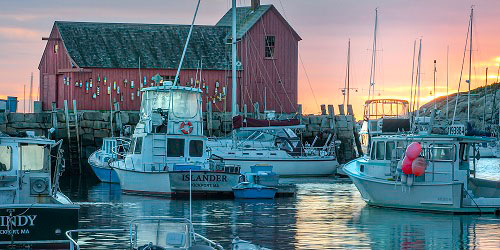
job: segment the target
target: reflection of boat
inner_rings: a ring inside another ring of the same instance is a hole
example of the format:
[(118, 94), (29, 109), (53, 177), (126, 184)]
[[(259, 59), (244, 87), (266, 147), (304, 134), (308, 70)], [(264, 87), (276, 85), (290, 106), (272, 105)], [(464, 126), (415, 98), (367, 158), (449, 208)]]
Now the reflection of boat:
[(72, 248), (80, 249), (80, 247), (75, 239), (71, 238), (73, 233), (112, 233), (129, 232), (129, 239), (117, 240), (115, 236), (115, 241), (124, 242), (129, 242), (130, 249), (137, 250), (150, 250), (183, 249), (197, 249), (202, 250), (219, 249), (223, 249), (220, 245), (194, 232), (192, 223), (187, 219), (181, 219), (165, 217), (144, 217), (131, 220), (129, 228), (105, 229), (90, 229), (70, 230), (66, 232), (66, 236), (71, 240)]
[[(380, 136), (372, 138), (371, 155), (351, 161), (344, 166), (344, 172), (351, 178), (361, 194), (362, 198), (370, 205), (398, 208), (464, 213), (500, 213), (500, 182), (476, 178), (476, 159), (472, 158), (473, 164), (470, 163), (470, 150), (474, 150), (476, 143), (488, 142), (487, 139), (477, 137), (444, 135), (399, 135), (397, 136)], [(420, 155), (425, 159), (427, 167), (422, 176), (407, 175), (396, 170), (401, 166), (400, 161), (408, 145), (413, 142), (418, 142), (422, 148)]]
[[(368, 236), (371, 249), (423, 249), (427, 248), (436, 249), (465, 249), (469, 247), (489, 248), (487, 243), (481, 247), (480, 243), (485, 243), (483, 239), (494, 238), (498, 239), (498, 229), (500, 222), (494, 218), (469, 216), (465, 215), (453, 216), (445, 214), (411, 213), (406, 211), (376, 208), (376, 207), (365, 206), (352, 220), (350, 224), (354, 226), (361, 233)], [(480, 226), (485, 230), (476, 230)]]
[(233, 126), (236, 130), (236, 140), (229, 140), (228, 138), (218, 139), (209, 142), (209, 146), (212, 153), (212, 158), (219, 159), (223, 159), (227, 163), (241, 166), (241, 172), (250, 172), (251, 166), (262, 164), (268, 164), (273, 166), (273, 171), (282, 176), (322, 176), (334, 174), (339, 164), (336, 158), (335, 151), (335, 143), (331, 135), (323, 146), (315, 147), (302, 145), (299, 137), (293, 132), (292, 128), (300, 128), (304, 126), (298, 125), (299, 121), (295, 119), (286, 121), (270, 120), (259, 120), (238, 116), (233, 118)]
[[(9, 137), (0, 135), (0, 248), (5, 245), (40, 247), (45, 248), (49, 246), (67, 247), (69, 242), (64, 236), (64, 231), (70, 229), (78, 227), (78, 220), (79, 206), (74, 204), (64, 194), (59, 191), (59, 178), (63, 169), (61, 144), (62, 140), (56, 143), (54, 141), (41, 138), (27, 137)], [(55, 157), (55, 165), (51, 164)]]
[(88, 162), (92, 169), (94, 173), (98, 178), (101, 182), (112, 183), (120, 183), (116, 172), (108, 165), (119, 157), (117, 153), (122, 153), (128, 151), (129, 142), (129, 138), (109, 137), (103, 139), (103, 144), (101, 148), (91, 154), (88, 160)]

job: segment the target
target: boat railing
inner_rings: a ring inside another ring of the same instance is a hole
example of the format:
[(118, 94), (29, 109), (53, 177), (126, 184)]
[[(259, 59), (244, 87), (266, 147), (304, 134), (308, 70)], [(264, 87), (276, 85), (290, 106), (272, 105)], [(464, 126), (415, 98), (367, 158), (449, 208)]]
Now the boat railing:
[(87, 233), (104, 234), (108, 234), (129, 233), (129, 249), (133, 250), (137, 239), (137, 225), (141, 223), (154, 222), (156, 225), (156, 222), (159, 226), (161, 222), (172, 223), (182, 223), (188, 225), (188, 232), (191, 236), (189, 241), (189, 245), (192, 245), (194, 239), (195, 243), (197, 238), (204, 243), (213, 248), (220, 250), (224, 250), (224, 248), (219, 244), (195, 232), (192, 224), (190, 220), (183, 218), (173, 218), (157, 216), (152, 216), (148, 217), (145, 217), (133, 219), (130, 223), (128, 229), (124, 228), (116, 229), (80, 229), (70, 230), (65, 232), (65, 236), (69, 239), (70, 243), (70, 250), (80, 250), (81, 248), (77, 241), (73, 237), (73, 233)]

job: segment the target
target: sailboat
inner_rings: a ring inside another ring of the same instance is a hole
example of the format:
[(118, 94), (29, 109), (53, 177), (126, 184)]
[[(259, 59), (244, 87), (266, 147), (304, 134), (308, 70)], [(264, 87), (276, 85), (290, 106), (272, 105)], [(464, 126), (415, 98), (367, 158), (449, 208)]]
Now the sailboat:
[(335, 141), (330, 133), (325, 144), (317, 147), (311, 146), (304, 146), (293, 130), (294, 129), (304, 128), (297, 119), (285, 120), (285, 121), (270, 119), (262, 120), (245, 117), (238, 115), (237, 105), (236, 58), (236, 7), (233, 3), (232, 48), (232, 108), (233, 130), (231, 138), (223, 138), (215, 139), (209, 142), (211, 154), (211, 158), (223, 160), (225, 163), (237, 165), (241, 167), (241, 172), (251, 172), (251, 166), (260, 165), (272, 165), (275, 173), (281, 176), (322, 176), (335, 174), (336, 170), (339, 165), (335, 152)]

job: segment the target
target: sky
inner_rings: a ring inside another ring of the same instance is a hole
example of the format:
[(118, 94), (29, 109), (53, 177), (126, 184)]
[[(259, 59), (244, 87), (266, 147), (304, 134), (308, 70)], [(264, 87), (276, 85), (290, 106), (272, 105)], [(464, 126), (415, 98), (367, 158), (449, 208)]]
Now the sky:
[[(261, 0), (261, 4), (273, 4), (303, 39), (299, 44), (299, 101), (303, 106), (303, 113), (318, 113), (322, 104), (334, 104), (337, 111), (337, 105), (343, 102), (342, 90), (346, 79), (347, 41), (351, 39), (351, 76), (350, 80), (351, 92), (350, 98), (357, 118), (362, 119), (363, 104), (368, 96), (375, 12), (378, 7), (377, 58), (375, 80), (375, 93), (378, 98), (399, 98), (409, 100), (412, 70), (412, 62), (414, 41), (422, 38), (421, 105), (433, 98), (433, 61), (437, 60), (436, 85), (437, 97), (446, 94), (447, 74), (450, 94), (457, 91), (469, 20), (471, 6), (474, 6), (472, 82), (472, 88), (485, 85), (485, 68), (489, 67), (489, 83), (496, 81), (500, 60), (500, 19), (498, 15), (500, 8), (500, 1), (494, 0), (378, 0)], [(23, 108), (23, 89), (26, 84), (26, 99), (28, 99), (31, 71), (34, 75), (33, 92), (35, 100), (38, 92), (39, 73), (37, 68), (46, 43), (40, 38), (48, 36), (55, 20), (75, 21), (189, 24), (196, 4), (196, 0), (123, 0), (119, 1), (101, 0), (72, 1), (66, 0), (0, 0), (0, 99), (9, 96), (19, 96), (21, 112)], [(202, 0), (196, 23), (213, 25), (230, 8), (231, 0)], [(250, 0), (237, 0), (238, 6), (250, 6)], [(461, 91), (467, 90), (467, 85), (463, 82)], [(447, 47), (449, 51), (447, 72)]]

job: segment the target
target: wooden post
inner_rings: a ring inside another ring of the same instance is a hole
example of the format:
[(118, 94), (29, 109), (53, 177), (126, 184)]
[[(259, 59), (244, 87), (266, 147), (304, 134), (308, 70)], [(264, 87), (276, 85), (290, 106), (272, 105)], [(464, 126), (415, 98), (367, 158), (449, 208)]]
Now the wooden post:
[(339, 115), (345, 116), (343, 115), (345, 115), (344, 106), (343, 104), (339, 104), (338, 106), (339, 108)]
[(76, 137), (78, 148), (78, 159), (79, 173), (82, 174), (81, 159), (82, 146), (80, 142), (79, 129), (78, 113), (77, 110), (76, 100), (73, 100), (73, 105), (74, 117), (75, 125), (74, 123), (76, 133)]
[(115, 102), (114, 105), (115, 113), (114, 111), (116, 118), (116, 125), (119, 129), (120, 133), (120, 137), (124, 136), (123, 135), (123, 126), (121, 118), (121, 114), (120, 109), (119, 102)]
[(211, 136), (214, 134), (212, 133), (213, 125), (212, 106), (212, 102), (208, 102), (207, 105), (208, 106), (207, 111), (207, 129), (210, 137)]
[(254, 104), (254, 109), (255, 115), (255, 119), (259, 119), (259, 110), (260, 112), (259, 107), (259, 103), (257, 102), (255, 103)]
[(243, 111), (245, 119), (246, 118), (248, 114), (247, 106), (245, 103), (243, 106)]
[(325, 104), (322, 104), (320, 105), (321, 109), (321, 115), (326, 115), (327, 113), (326, 112), (326, 108)]
[(297, 109), (297, 113), (300, 118), (302, 115), (302, 104), (298, 104)]
[(347, 107), (347, 114), (350, 115), (354, 116), (353, 109), (352, 105), (350, 104), (348, 104)]
[(55, 134), (54, 138), (56, 138), (57, 132), (56, 134), (58, 126), (57, 125), (57, 113), (56, 102), (52, 102), (51, 105), (52, 109), (51, 113), (52, 123), (52, 128), (54, 128), (54, 132)]

